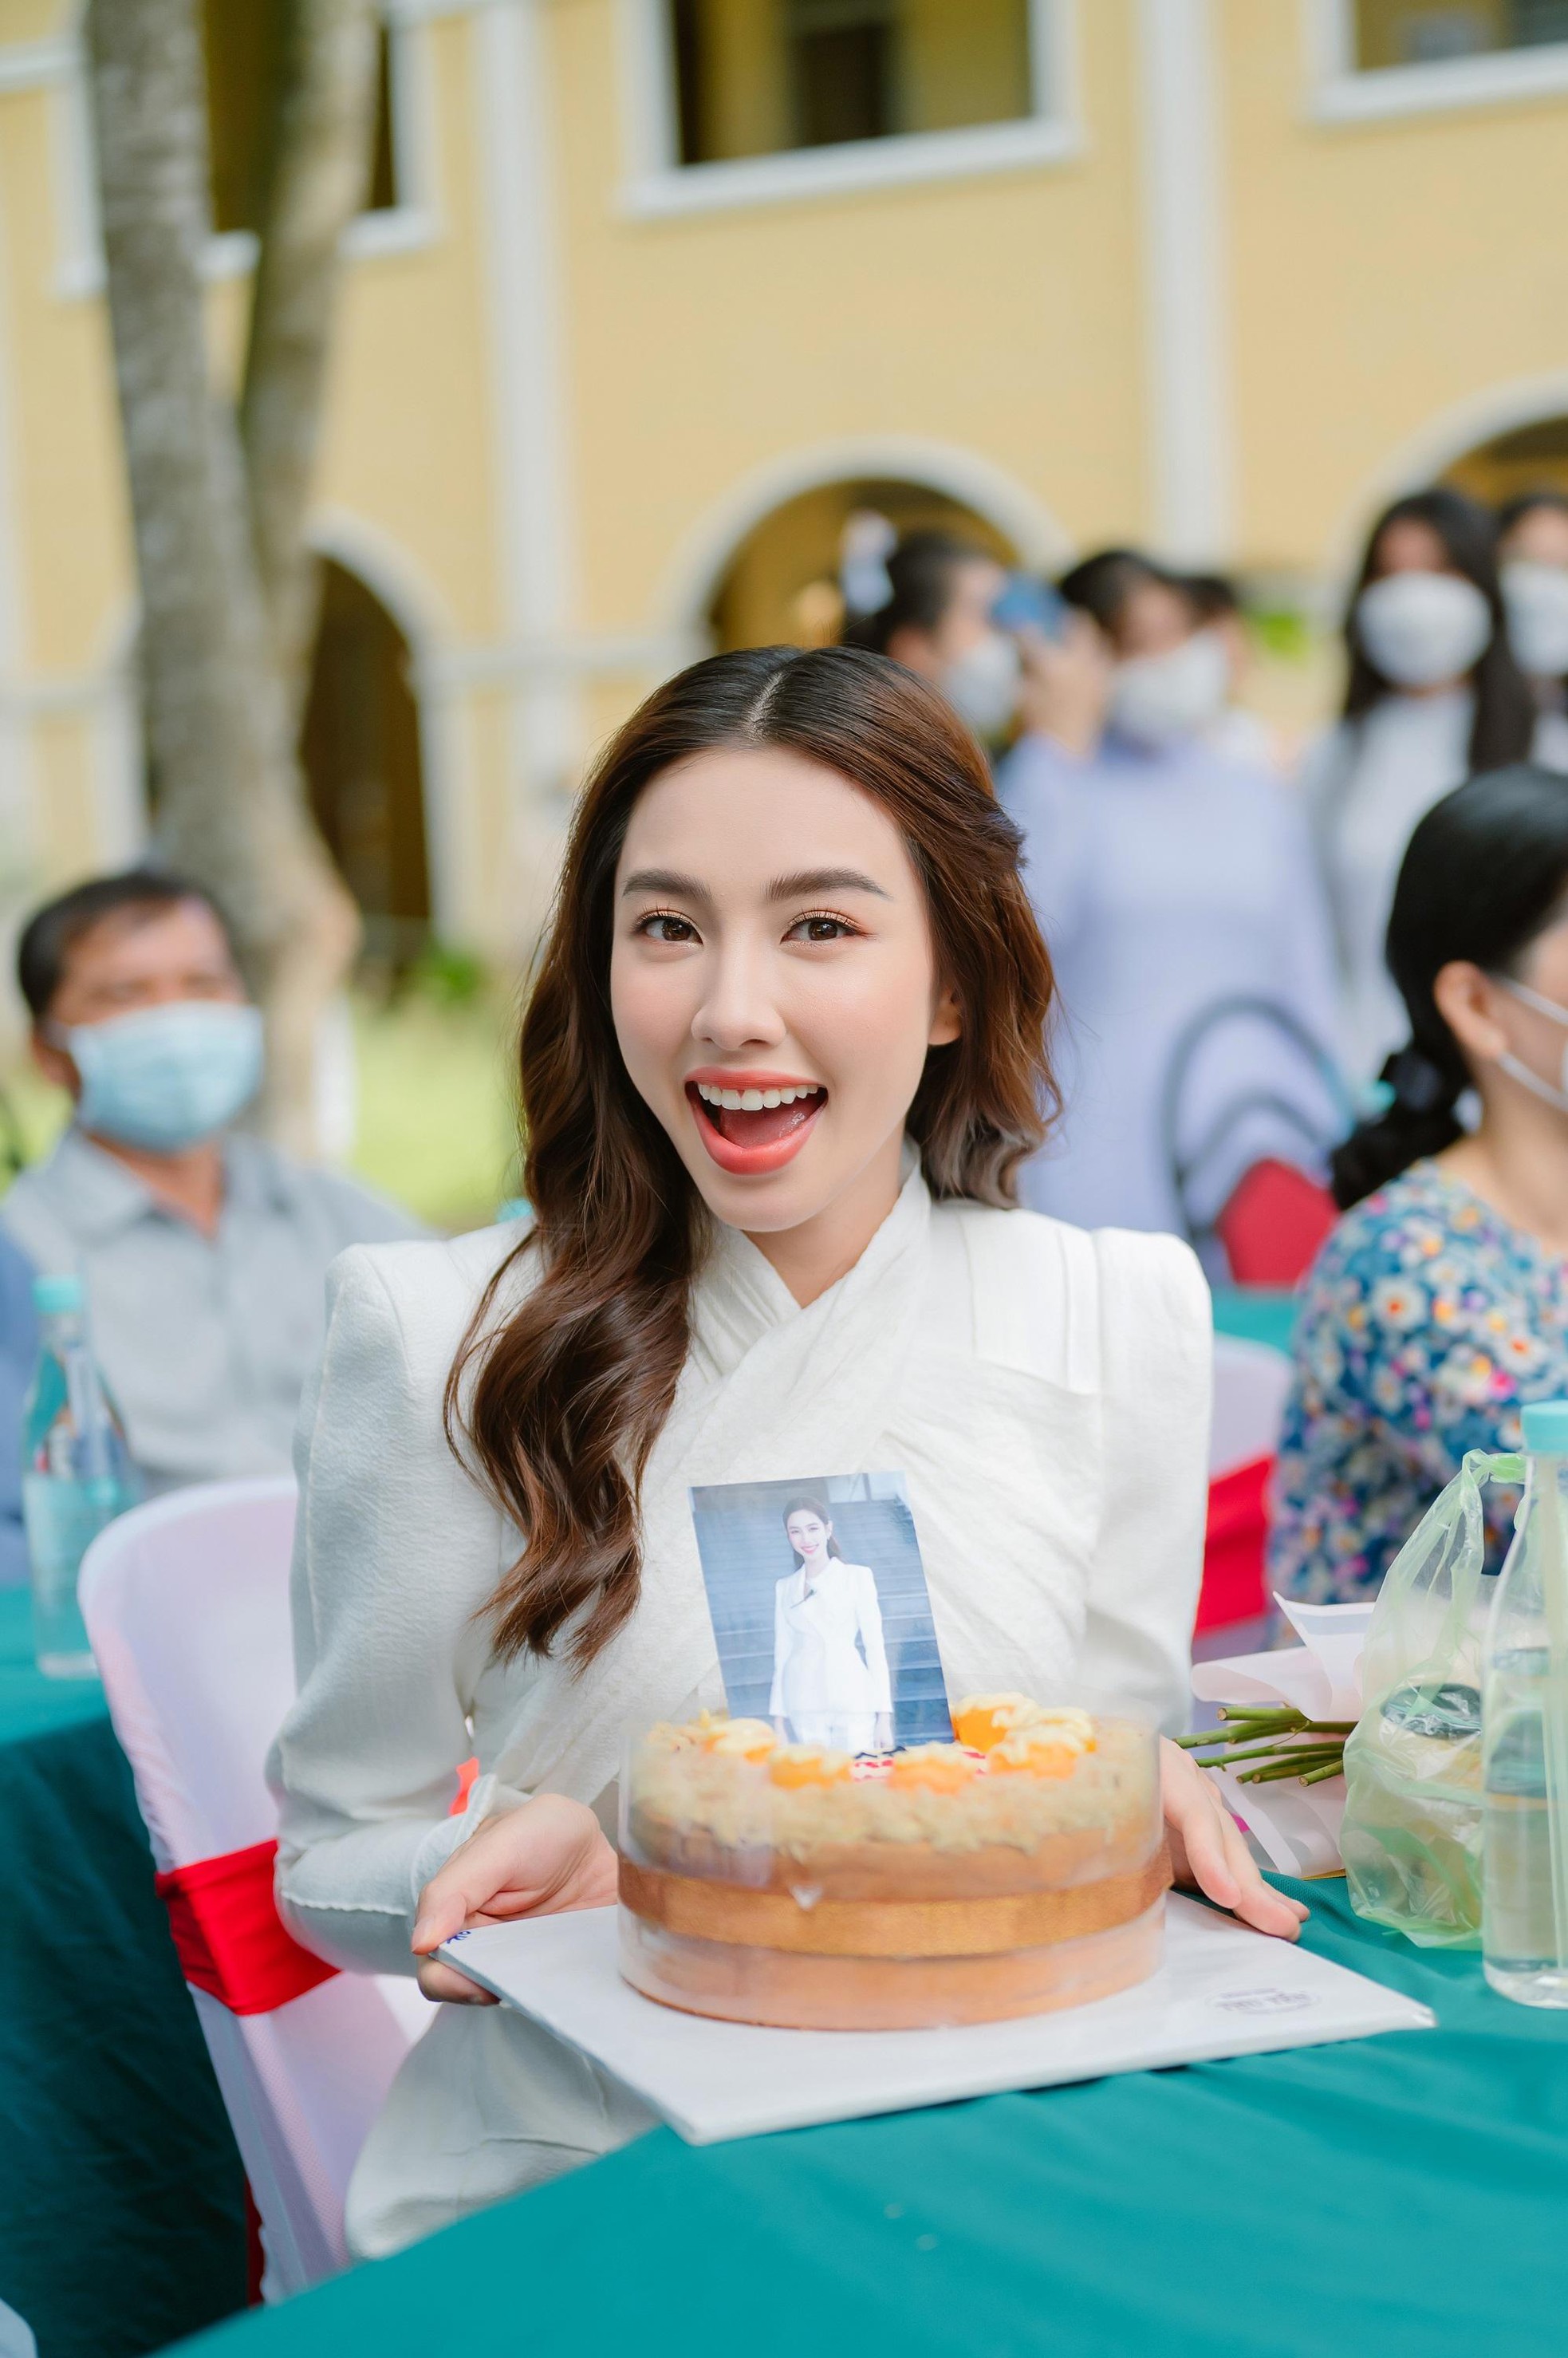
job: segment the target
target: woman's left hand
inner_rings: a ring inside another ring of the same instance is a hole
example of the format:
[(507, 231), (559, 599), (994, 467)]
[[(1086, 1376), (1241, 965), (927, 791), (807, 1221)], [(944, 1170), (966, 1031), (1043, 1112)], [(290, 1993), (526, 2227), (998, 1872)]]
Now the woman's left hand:
[(1259, 1931), (1290, 1940), (1295, 1940), (1309, 1909), (1269, 1885), (1259, 1872), (1241, 1832), (1207, 1777), (1186, 1752), (1164, 1737), (1161, 1740), (1162, 1804), (1175, 1884), (1191, 1886)]

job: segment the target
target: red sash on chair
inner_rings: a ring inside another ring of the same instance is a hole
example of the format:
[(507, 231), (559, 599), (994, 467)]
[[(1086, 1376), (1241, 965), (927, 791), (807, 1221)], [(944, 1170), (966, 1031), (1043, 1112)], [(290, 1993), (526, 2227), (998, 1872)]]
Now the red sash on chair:
[(155, 1886), (168, 1907), (171, 1932), (186, 1983), (213, 1996), (237, 2016), (271, 2012), (334, 1975), (336, 1969), (296, 1942), (277, 1914), (272, 1878), (276, 1843), (270, 1840), (243, 1849), (158, 1873)]
[[(276, 1841), (268, 1841), (157, 1874), (155, 1887), (168, 1907), (171, 1934), (187, 1984), (211, 1995), (239, 2017), (270, 2012), (333, 1976), (337, 1970), (294, 1941), (278, 1914), (273, 1887)], [(460, 1766), (451, 1813), (460, 1814), (478, 1769), (477, 1759)]]
[(1211, 1480), (1203, 1579), (1195, 1626), (1197, 1633), (1260, 1617), (1270, 1609), (1264, 1568), (1268, 1531), (1268, 1486), (1274, 1460), (1264, 1456), (1235, 1468)]

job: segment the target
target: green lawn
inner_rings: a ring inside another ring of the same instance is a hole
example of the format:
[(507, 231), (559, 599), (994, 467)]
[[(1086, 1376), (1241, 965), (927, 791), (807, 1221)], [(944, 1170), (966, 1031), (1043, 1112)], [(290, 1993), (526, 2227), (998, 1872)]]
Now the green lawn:
[(372, 1185), (397, 1198), (436, 1227), (453, 1232), (489, 1223), (501, 1202), (517, 1191), (517, 1132), (511, 1065), (515, 1012), (507, 995), (488, 992), (459, 1006), (440, 1006), (413, 997), (389, 1008), (356, 1007), (360, 1095), (358, 1137), (351, 1167)]
[[(496, 989), (449, 1006), (412, 994), (389, 1006), (359, 1001), (354, 1011), (360, 1097), (357, 1142), (350, 1165), (367, 1184), (404, 1203), (433, 1226), (452, 1232), (489, 1223), (501, 1202), (516, 1192), (517, 1140), (510, 1065), (515, 1013), (509, 995)], [(26, 1065), (0, 1072), (0, 1085), (16, 1117), (28, 1162), (46, 1152), (64, 1121), (67, 1103)]]

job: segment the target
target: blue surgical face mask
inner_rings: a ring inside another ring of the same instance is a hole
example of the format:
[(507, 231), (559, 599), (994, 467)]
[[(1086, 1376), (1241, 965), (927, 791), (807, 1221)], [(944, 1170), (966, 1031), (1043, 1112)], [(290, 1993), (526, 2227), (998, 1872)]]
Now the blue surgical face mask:
[(117, 1142), (156, 1152), (177, 1152), (221, 1130), (252, 1100), (260, 1086), (264, 1065), (263, 1024), (259, 1010), (225, 1001), (183, 1001), (60, 1031), (55, 1035), (74, 1062), (82, 1085), (76, 1117), (81, 1128)]

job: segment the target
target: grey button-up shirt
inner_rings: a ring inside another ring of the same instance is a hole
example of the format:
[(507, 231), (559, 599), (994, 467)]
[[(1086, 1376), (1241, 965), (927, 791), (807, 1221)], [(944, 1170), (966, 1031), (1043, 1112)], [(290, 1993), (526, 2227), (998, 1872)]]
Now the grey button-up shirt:
[(38, 1272), (80, 1274), (84, 1282), (93, 1353), (124, 1418), (131, 1449), (151, 1488), (286, 1471), (301, 1389), (322, 1344), (325, 1272), (337, 1253), (352, 1243), (393, 1240), (422, 1233), (411, 1217), (341, 1176), (295, 1163), (256, 1140), (237, 1134), (225, 1140), (226, 1191), (218, 1230), (211, 1238), (152, 1195), (125, 1166), (71, 1128), (45, 1162), (21, 1174), (0, 1206), (0, 1218)]

